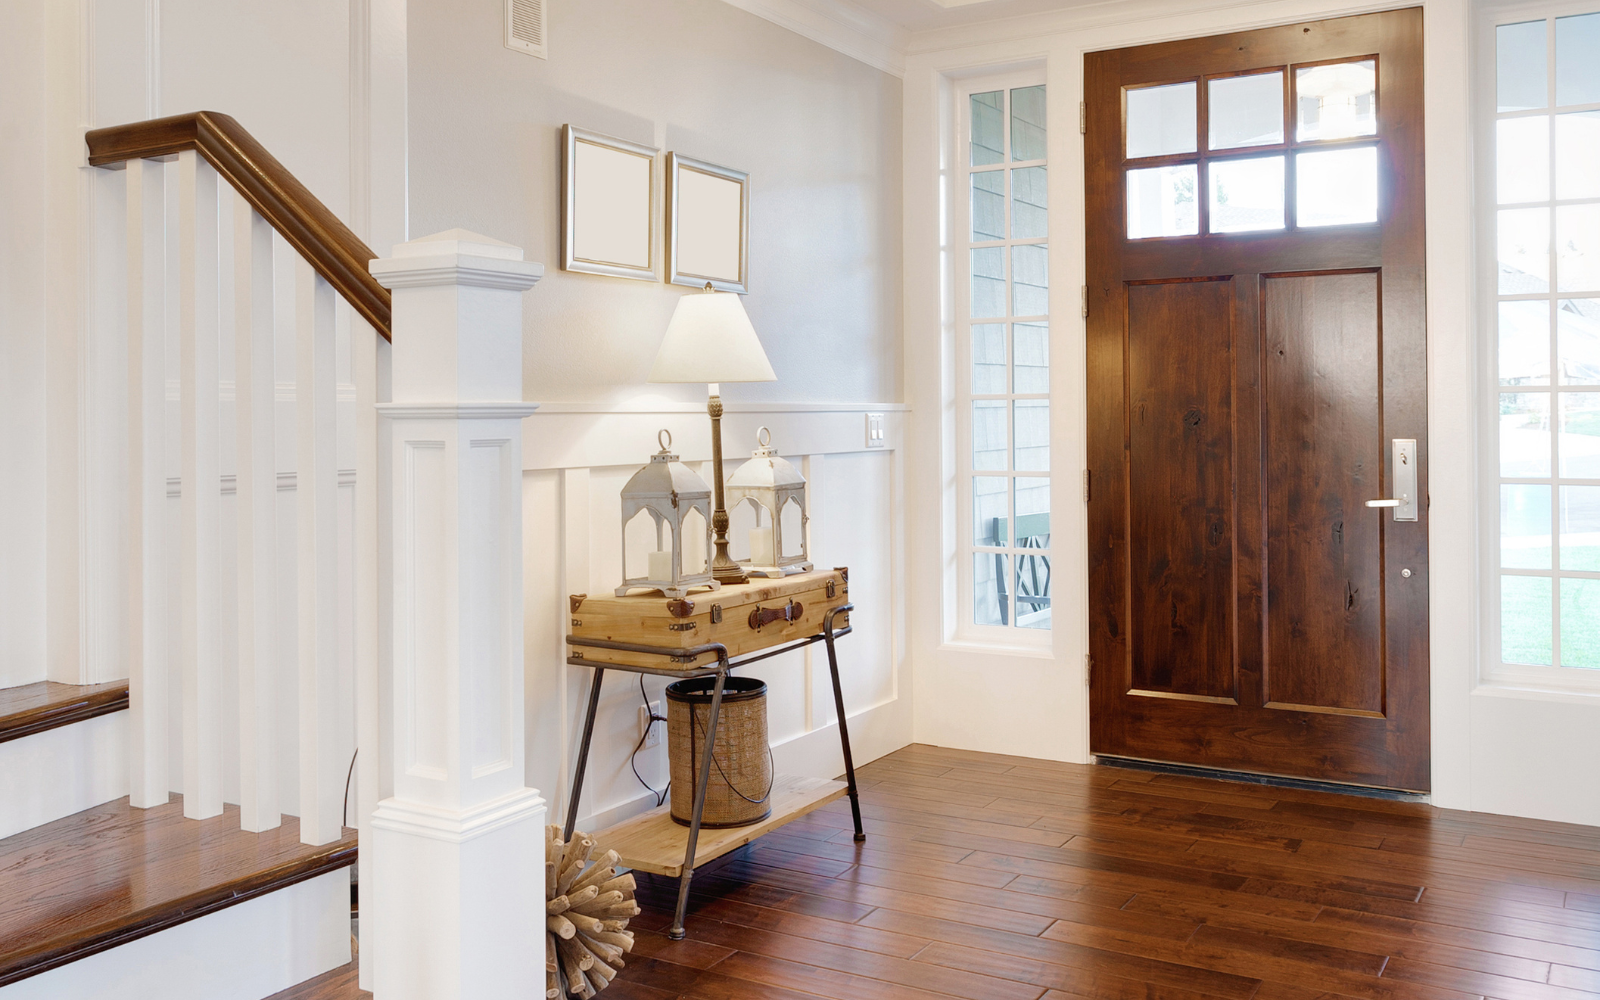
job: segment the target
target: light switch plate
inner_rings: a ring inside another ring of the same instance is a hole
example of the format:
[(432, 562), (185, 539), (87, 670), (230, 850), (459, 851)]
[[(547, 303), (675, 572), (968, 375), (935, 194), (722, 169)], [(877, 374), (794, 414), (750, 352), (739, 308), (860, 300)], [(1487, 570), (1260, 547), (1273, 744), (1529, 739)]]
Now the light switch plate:
[(866, 448), (880, 448), (885, 447), (886, 440), (885, 429), (885, 415), (881, 413), (874, 413), (868, 412), (866, 416)]

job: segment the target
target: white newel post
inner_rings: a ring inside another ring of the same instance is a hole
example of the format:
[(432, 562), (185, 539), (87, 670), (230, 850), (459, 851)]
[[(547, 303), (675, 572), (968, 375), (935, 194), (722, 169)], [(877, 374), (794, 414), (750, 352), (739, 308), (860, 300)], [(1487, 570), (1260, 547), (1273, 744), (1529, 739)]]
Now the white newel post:
[(397, 245), (391, 258), (371, 261), (370, 272), (393, 293), (392, 402), (378, 405), (388, 423), (391, 475), (386, 498), (392, 520), (392, 723), (382, 766), (389, 770), (393, 789), (372, 815), (373, 907), (363, 907), (364, 946), (372, 948), (376, 1000), (527, 1000), (544, 992), (543, 798), (524, 784), (523, 648), (521, 508), (521, 420), (536, 408), (522, 399), (522, 294), (543, 275), (543, 265), (523, 260), (522, 250), (476, 234), (454, 230)]

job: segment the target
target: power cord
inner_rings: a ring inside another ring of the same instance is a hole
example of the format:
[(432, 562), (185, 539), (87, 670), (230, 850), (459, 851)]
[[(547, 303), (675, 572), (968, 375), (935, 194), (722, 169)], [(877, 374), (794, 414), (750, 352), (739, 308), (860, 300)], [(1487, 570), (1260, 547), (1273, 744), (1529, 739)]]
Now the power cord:
[(663, 805), (671, 787), (670, 777), (668, 784), (662, 789), (658, 791), (642, 778), (637, 769), (636, 758), (649, 736), (650, 729), (656, 722), (667, 723), (667, 717), (655, 714), (650, 708), (649, 700), (644, 687), (643, 676), (641, 673), (638, 678), (641, 697), (649, 722), (630, 756), (630, 767), (639, 783), (656, 798), (656, 806)]

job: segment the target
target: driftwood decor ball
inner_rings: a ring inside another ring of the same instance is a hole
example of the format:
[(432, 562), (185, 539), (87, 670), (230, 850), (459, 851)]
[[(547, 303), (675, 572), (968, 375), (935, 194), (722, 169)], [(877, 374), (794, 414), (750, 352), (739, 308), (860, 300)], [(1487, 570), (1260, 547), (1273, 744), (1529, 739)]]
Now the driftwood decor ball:
[(547, 941), (547, 999), (558, 1000), (561, 995), (557, 970), (558, 962), (570, 996), (588, 999), (607, 986), (623, 966), (622, 955), (632, 950), (633, 934), (625, 929), (629, 918), (641, 912), (635, 901), (636, 884), (633, 874), (615, 875), (618, 853), (608, 850), (598, 858), (591, 858), (595, 841), (577, 831), (567, 843), (561, 842), (561, 827), (549, 826), (546, 831)]

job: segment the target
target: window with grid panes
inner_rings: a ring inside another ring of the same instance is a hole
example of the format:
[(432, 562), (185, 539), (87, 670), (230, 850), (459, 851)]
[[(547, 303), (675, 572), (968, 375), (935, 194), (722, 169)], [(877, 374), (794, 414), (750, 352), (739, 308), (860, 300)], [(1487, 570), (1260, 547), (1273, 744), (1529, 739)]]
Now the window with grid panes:
[(1494, 27), (1495, 91), (1492, 106), (1494, 252), (1489, 319), (1497, 348), (1492, 380), (1496, 459), (1490, 469), (1498, 486), (1499, 532), (1491, 607), (1496, 602), (1500, 668), (1600, 669), (1600, 10), (1553, 16), (1502, 16)]
[(965, 252), (957, 257), (966, 266), (965, 308), (959, 311), (964, 373), (960, 403), (965, 430), (962, 452), (963, 505), (969, 517), (961, 566), (968, 576), (962, 589), (971, 625), (1039, 629), (1051, 628), (1048, 264), (1045, 86), (1008, 84), (968, 89), (963, 104), (962, 190), (967, 210), (960, 229)]

